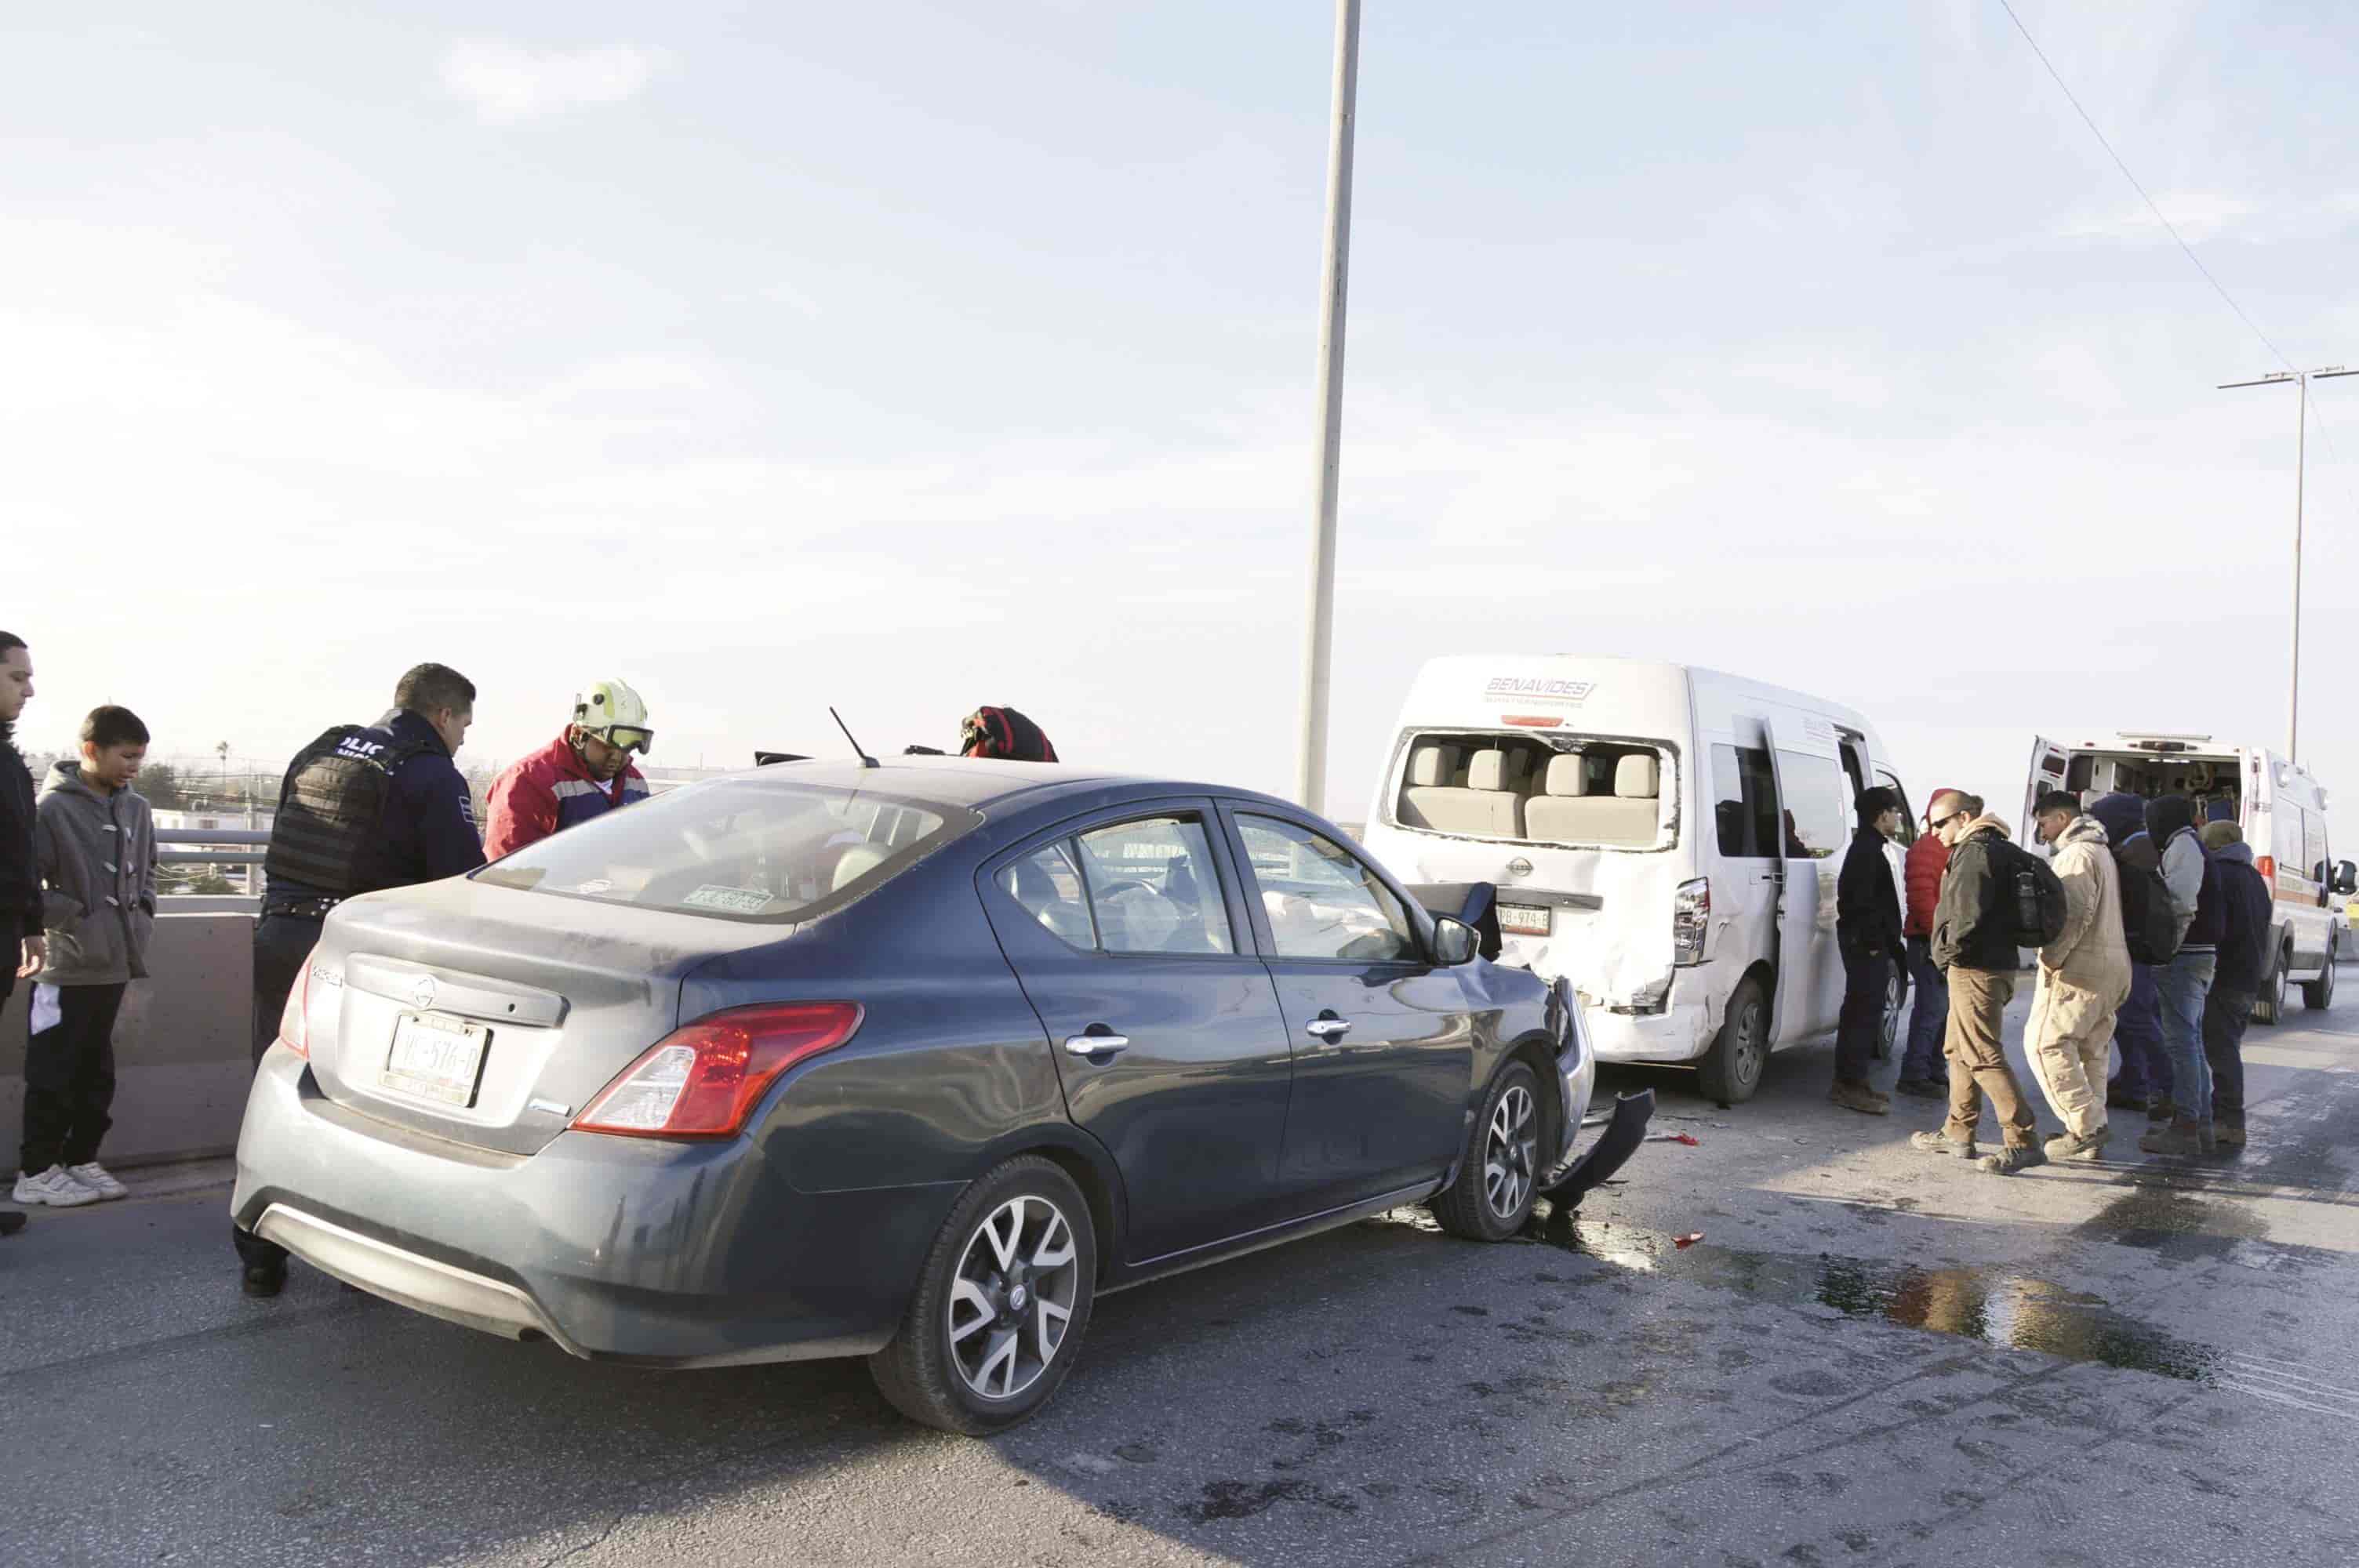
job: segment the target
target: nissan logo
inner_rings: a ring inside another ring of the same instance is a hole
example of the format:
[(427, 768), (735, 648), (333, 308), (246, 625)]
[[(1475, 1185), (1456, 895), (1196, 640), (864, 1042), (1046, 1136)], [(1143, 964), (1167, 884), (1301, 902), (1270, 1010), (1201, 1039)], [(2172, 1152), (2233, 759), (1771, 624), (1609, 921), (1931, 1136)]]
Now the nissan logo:
[(1518, 857), (1510, 860), (1506, 868), (1508, 874), (1517, 877), (1530, 876), (1534, 870), (1533, 864), (1526, 858)]
[(420, 1010), (431, 1009), (437, 993), (437, 984), (431, 974), (419, 976), (412, 987), (411, 996), (414, 1003)]

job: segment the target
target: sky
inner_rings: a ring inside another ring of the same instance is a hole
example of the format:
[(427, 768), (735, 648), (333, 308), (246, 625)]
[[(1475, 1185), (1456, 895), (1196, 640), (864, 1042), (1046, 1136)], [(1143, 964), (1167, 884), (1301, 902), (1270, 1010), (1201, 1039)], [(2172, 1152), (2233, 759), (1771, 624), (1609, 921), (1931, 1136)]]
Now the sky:
[[(125, 4), (20, 13), (0, 63), (0, 624), (31, 643), (40, 682), (22, 739), (54, 748), (94, 703), (132, 705), (170, 752), (283, 756), (332, 722), (373, 719), (410, 663), (451, 663), (482, 688), (465, 762), (508, 760), (554, 736), (588, 682), (620, 676), (651, 701), (660, 764), (740, 763), (753, 749), (833, 750), (832, 703), (874, 752), (951, 743), (958, 717), (983, 702), (1024, 708), (1073, 761), (1293, 792), (1313, 492), (1314, 387), (1333, 8), (1317, 0), (816, 5)], [(1761, 8), (1368, 2), (1360, 67), (1328, 809), (1360, 816), (1417, 665), (1449, 653), (1603, 653), (1695, 662), (1808, 690), (1867, 712), (1919, 799), (1939, 784), (2013, 798), (2035, 734), (2152, 728), (2283, 744), (2297, 409), (2290, 388), (2213, 389), (2281, 367), (2154, 219), (1993, 0)], [(2357, 11), (2321, 5), (2018, 5), (2017, 9), (2095, 121), (2259, 331), (2300, 367), (2359, 361)], [(2347, 692), (2358, 649), (2359, 379), (2319, 384), (2310, 434), (2303, 755), (2328, 786), (2359, 787)]]

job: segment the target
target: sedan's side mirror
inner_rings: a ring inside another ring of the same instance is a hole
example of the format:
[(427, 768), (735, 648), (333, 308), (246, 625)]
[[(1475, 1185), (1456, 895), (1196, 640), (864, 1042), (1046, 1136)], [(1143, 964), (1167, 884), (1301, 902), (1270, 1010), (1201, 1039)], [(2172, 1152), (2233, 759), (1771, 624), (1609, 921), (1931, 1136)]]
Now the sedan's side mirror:
[(2337, 895), (2347, 896), (2359, 893), (2359, 866), (2349, 860), (2343, 860), (2335, 867), (2332, 890)]
[(1474, 928), (1460, 919), (1445, 915), (1435, 918), (1434, 949), (1437, 962), (1443, 967), (1455, 967), (1471, 961), (1477, 952), (1479, 938)]

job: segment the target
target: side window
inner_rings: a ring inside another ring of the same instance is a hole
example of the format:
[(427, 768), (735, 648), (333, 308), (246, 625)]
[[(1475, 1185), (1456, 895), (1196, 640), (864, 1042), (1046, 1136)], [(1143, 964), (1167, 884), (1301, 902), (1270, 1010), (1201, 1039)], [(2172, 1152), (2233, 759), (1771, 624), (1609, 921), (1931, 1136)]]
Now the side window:
[(1086, 950), (1097, 946), (1091, 911), (1070, 841), (1060, 840), (1046, 846), (1008, 865), (998, 874), (1002, 888), (1047, 929), (1071, 946)]
[(1719, 853), (1725, 859), (1776, 859), (1778, 842), (1771, 760), (1767, 750), (1715, 744), (1710, 748), (1715, 801), (1714, 811)]
[(1341, 845), (1290, 822), (1242, 813), (1235, 819), (1280, 957), (1372, 961), (1416, 959), (1419, 955), (1414, 930), (1403, 907), (1364, 865)]
[(1094, 829), (1079, 837), (1082, 869), (1103, 948), (1110, 953), (1231, 954), (1234, 950), (1221, 888), (1201, 820), (1164, 816)]
[(1843, 794), (1844, 774), (1834, 760), (1781, 750), (1777, 760), (1779, 772), (1789, 794), (1784, 801), (1785, 851), (1789, 858), (1825, 859), (1841, 855), (1844, 848), (1849, 801)]
[(1919, 836), (1919, 824), (1905, 790), (1896, 776), (1888, 770), (1878, 768), (1876, 776), (1879, 784), (1892, 791), (1901, 803), (1901, 827), (1898, 841), (1905, 846), (1913, 844)]
[(2314, 881), (2325, 881), (2324, 869), (2329, 859), (2329, 850), (2325, 818), (2322, 813), (2311, 810), (2304, 810), (2304, 840), (2305, 844), (2304, 874)]

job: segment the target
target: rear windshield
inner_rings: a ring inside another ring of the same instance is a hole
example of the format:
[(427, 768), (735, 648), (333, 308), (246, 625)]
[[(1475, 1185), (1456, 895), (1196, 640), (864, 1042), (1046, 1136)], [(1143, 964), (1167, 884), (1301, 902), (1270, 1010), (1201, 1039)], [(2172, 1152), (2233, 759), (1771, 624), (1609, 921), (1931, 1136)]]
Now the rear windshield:
[(667, 792), (533, 844), (475, 873), (478, 880), (494, 885), (611, 903), (740, 920), (777, 921), (806, 917), (876, 888), (982, 818), (964, 807), (859, 790), (740, 780), (714, 780)]
[(1395, 822), (1405, 828), (1523, 843), (1647, 850), (1668, 848), (1677, 841), (1676, 752), (1669, 742), (1650, 739), (1567, 734), (1426, 731), (1407, 734), (1400, 786), (1393, 803)]

